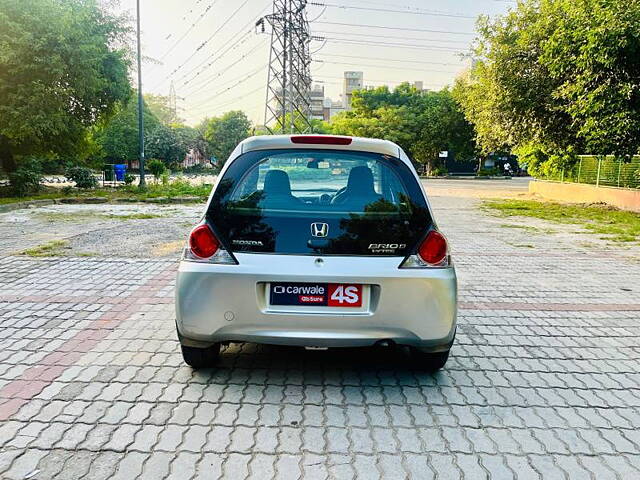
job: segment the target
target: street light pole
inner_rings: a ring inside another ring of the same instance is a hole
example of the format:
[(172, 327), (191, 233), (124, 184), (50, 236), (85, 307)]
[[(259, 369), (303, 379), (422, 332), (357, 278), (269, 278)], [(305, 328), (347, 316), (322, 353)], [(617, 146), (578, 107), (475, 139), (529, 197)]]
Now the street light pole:
[(146, 188), (145, 172), (144, 167), (145, 160), (144, 141), (144, 129), (143, 106), (142, 83), (141, 52), (140, 29), (140, 0), (136, 0), (137, 8), (137, 58), (138, 80), (138, 113), (139, 147), (139, 172), (140, 176), (139, 185), (141, 189)]

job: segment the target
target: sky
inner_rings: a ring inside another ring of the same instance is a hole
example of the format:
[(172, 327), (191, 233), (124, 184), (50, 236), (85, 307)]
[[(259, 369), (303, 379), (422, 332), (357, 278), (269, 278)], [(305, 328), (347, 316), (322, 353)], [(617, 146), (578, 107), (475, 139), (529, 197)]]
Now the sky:
[[(325, 6), (307, 5), (311, 34), (326, 40), (314, 40), (311, 45), (313, 83), (325, 86), (325, 95), (338, 102), (342, 88), (343, 72), (347, 70), (363, 71), (365, 85), (393, 87), (404, 81), (422, 81), (425, 88), (438, 89), (452, 84), (455, 77), (469, 65), (469, 60), (459, 56), (468, 52), (474, 35), (476, 17), (481, 14), (496, 15), (506, 12), (515, 3), (507, 0), (326, 0), (312, 0)], [(176, 92), (179, 116), (192, 126), (206, 117), (217, 116), (229, 110), (243, 110), (255, 124), (263, 124), (265, 104), (270, 35), (256, 30), (255, 24), (258, 19), (272, 11), (272, 0), (140, 0), (143, 60), (143, 92), (168, 95), (172, 81)], [(135, 16), (135, 0), (121, 0), (120, 7)]]

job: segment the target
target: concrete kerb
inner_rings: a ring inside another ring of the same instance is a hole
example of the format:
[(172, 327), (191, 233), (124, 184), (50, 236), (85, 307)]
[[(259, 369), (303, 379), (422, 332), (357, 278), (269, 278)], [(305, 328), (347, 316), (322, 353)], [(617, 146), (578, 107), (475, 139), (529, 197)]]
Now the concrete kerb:
[(548, 200), (563, 202), (580, 204), (585, 203), (605, 203), (624, 210), (640, 213), (640, 190), (605, 186), (598, 186), (586, 184), (537, 180), (529, 183), (529, 193), (538, 195)]
[(5, 204), (0, 205), (0, 213), (4, 213), (16, 210), (27, 208), (32, 208), (36, 207), (54, 205), (52, 204), (57, 203), (53, 200), (34, 200), (30, 201), (20, 202), (15, 203)]
[(507, 176), (485, 176), (463, 175), (434, 176), (420, 175), (420, 178), (426, 180), (512, 180), (513, 177)]
[(205, 201), (198, 197), (188, 196), (183, 197), (160, 197), (143, 199), (123, 198), (118, 198), (110, 200), (106, 197), (88, 197), (84, 198), (78, 197), (73, 197), (56, 199), (38, 200), (34, 200), (0, 205), (0, 213), (5, 213), (16, 210), (28, 208), (35, 208), (44, 206), (48, 206), (56, 204), (103, 204), (110, 203), (114, 204), (125, 203), (144, 203), (183, 204), (203, 202)]

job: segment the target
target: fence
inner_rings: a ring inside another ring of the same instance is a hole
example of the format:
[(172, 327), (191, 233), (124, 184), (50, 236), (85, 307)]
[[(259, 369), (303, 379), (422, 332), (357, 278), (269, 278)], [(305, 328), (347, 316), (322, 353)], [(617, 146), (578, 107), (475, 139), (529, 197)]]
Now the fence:
[(573, 166), (562, 170), (553, 180), (557, 180), (563, 182), (570, 182), (590, 184), (598, 186), (610, 186), (628, 188), (640, 188), (640, 156), (636, 156), (632, 160), (627, 162), (610, 157), (580, 156), (579, 161)]

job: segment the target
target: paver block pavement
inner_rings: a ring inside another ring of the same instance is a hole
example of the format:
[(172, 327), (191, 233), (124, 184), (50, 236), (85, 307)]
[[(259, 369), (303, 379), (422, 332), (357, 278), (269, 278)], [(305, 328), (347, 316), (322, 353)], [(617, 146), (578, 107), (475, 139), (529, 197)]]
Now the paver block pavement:
[[(182, 362), (174, 329), (173, 290), (176, 262), (169, 259), (59, 258), (34, 259), (6, 254), (0, 258), (0, 478), (7, 478), (273, 478), (495, 478), (640, 478), (640, 335), (638, 291), (640, 268), (623, 249), (589, 250), (569, 235), (558, 237), (499, 227), (503, 221), (477, 209), (477, 199), (436, 196), (432, 199), (440, 225), (451, 241), (460, 283), (459, 333), (446, 369), (434, 375), (412, 368), (403, 353), (348, 349), (311, 352), (293, 348), (233, 344), (223, 350), (219, 368), (194, 372)], [(516, 246), (525, 239), (533, 248)]]

